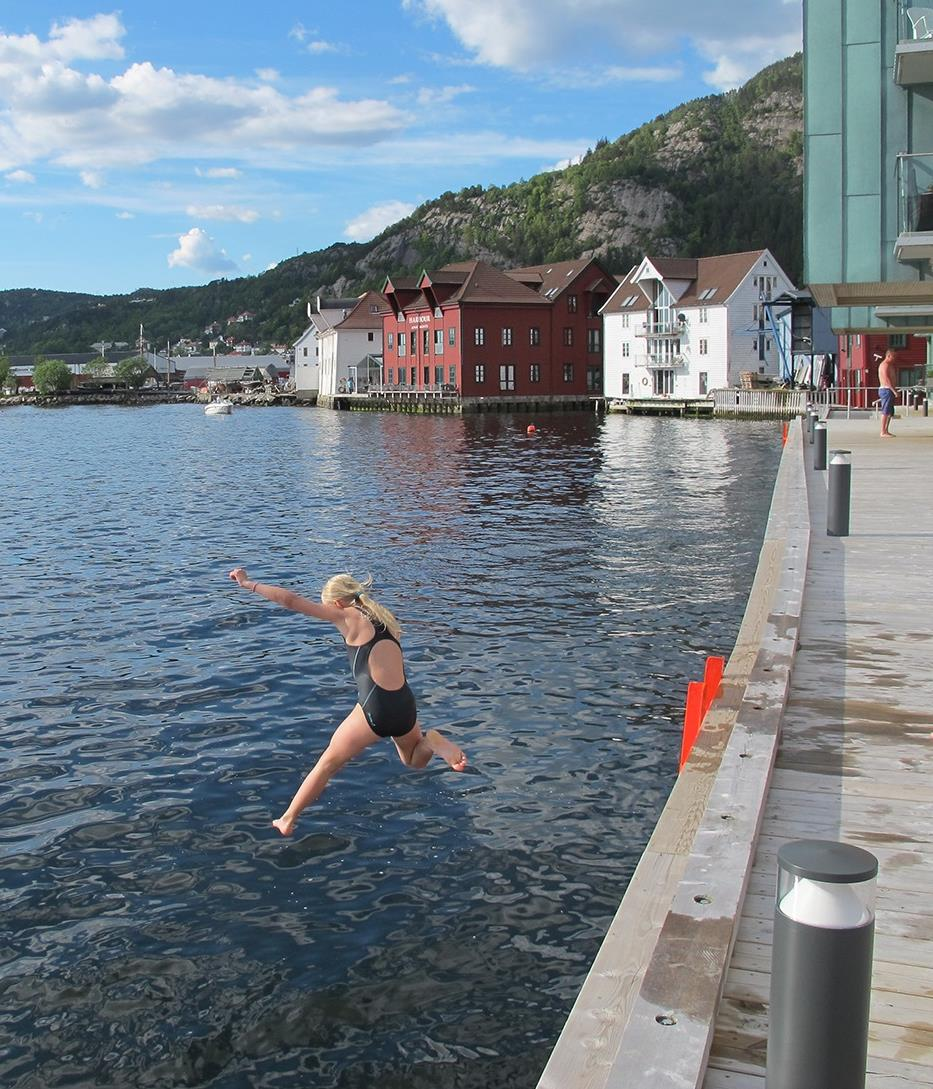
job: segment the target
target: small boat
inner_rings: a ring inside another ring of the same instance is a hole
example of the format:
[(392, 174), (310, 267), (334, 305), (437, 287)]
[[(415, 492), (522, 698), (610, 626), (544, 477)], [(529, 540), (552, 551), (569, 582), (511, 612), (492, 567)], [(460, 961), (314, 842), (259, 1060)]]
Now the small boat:
[(233, 407), (233, 403), (225, 398), (214, 400), (208, 403), (204, 410), (205, 415), (227, 415), (231, 413)]

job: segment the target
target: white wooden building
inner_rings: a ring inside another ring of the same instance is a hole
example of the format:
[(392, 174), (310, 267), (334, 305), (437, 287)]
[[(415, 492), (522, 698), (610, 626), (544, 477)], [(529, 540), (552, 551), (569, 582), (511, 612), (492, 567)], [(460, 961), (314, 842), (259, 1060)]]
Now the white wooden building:
[(712, 389), (739, 386), (741, 373), (777, 378), (780, 371), (780, 354), (764, 303), (795, 287), (767, 249), (720, 256), (691, 259), (646, 257), (624, 277), (604, 307), (604, 392), (609, 399), (706, 397)]
[(328, 397), (378, 381), (382, 355), (383, 315), (389, 310), (385, 298), (378, 292), (370, 291), (351, 299), (325, 299), (318, 297), (308, 309), (310, 325), (295, 343), (294, 377), (299, 398)]

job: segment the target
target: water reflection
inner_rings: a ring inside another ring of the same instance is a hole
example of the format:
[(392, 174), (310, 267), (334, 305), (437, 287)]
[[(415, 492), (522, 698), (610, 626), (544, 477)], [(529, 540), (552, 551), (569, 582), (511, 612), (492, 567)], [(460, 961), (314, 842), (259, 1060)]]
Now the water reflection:
[[(0, 939), (0, 1078), (11, 1089), (158, 1086), (275, 1086), (515, 1089), (534, 1085), (673, 779), (685, 682), (699, 673), (705, 653), (729, 650), (753, 571), (781, 441), (775, 426), (554, 415), (527, 437), (527, 418), (349, 415), (307, 410), (243, 411), (218, 421), (186, 406), (135, 411), (104, 408), (0, 415), (0, 450), (7, 464), (30, 449), (29, 486), (0, 496), (5, 668), (0, 681), (6, 712), (0, 756), (0, 854), (4, 862), (4, 933)], [(224, 576), (233, 561), (313, 594), (334, 570), (372, 571), (382, 596), (399, 613), (423, 722), (449, 729), (471, 752), (471, 774), (404, 773), (388, 746), (370, 751), (339, 775), (290, 843), (275, 839), (267, 826), (354, 697), (343, 651), (331, 632), (235, 592)]]

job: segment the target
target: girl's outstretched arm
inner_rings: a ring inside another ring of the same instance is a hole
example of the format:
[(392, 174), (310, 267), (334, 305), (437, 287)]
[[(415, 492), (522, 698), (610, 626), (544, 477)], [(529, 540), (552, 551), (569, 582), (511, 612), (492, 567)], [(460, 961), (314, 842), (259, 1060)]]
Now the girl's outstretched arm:
[(244, 567), (236, 567), (229, 572), (229, 577), (240, 586), (290, 610), (330, 622), (341, 628), (345, 618), (345, 610), (334, 604), (325, 604), (313, 601), (285, 588), (260, 582), (250, 578)]

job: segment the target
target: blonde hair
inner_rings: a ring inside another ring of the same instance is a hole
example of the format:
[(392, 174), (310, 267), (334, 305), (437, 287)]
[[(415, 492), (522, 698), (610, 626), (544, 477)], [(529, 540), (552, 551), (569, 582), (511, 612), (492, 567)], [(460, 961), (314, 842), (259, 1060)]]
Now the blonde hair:
[(322, 590), (322, 600), (326, 602), (345, 601), (356, 603), (370, 619), (384, 626), (397, 640), (401, 634), (401, 627), (397, 619), (389, 609), (375, 601), (368, 593), (373, 583), (371, 575), (361, 582), (348, 573), (343, 573), (331, 577), (325, 584)]

